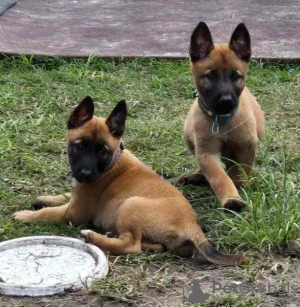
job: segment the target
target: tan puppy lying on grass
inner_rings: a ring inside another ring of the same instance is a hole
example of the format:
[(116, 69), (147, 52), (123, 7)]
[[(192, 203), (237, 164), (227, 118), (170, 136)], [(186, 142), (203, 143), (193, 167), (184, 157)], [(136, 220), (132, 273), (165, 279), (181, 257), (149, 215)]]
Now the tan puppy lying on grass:
[(223, 255), (209, 244), (197, 222), (197, 217), (190, 204), (175, 187), (165, 181), (128, 151), (123, 149), (121, 138), (125, 128), (125, 122), (127, 114), (127, 107), (125, 101), (120, 101), (107, 118), (94, 117), (94, 103), (90, 97), (86, 97), (77, 107), (70, 116), (68, 123), (68, 152), (70, 164), (74, 178), (72, 195), (48, 196), (39, 197), (36, 204), (38, 208), (45, 207), (37, 211), (22, 211), (14, 213), (14, 219), (30, 223), (40, 223), (46, 221), (56, 222), (61, 224), (70, 222), (78, 224), (84, 224), (90, 222), (107, 232), (117, 233), (119, 238), (110, 238), (87, 229), (81, 232), (88, 242), (95, 244), (103, 250), (116, 255), (127, 254), (139, 254), (143, 250), (161, 251), (171, 250), (187, 256), (195, 251), (211, 262), (228, 265), (247, 264), (247, 260), (238, 255)]
[[(187, 146), (195, 155), (199, 169), (198, 174), (182, 178), (176, 183), (181, 184), (198, 184), (209, 183), (223, 208), (239, 211), (245, 206), (237, 190), (244, 182), (244, 178), (251, 176), (258, 143), (263, 136), (265, 127), (264, 116), (260, 106), (254, 97), (245, 86), (245, 82), (251, 53), (250, 35), (244, 24), (239, 24), (232, 34), (229, 44), (214, 44), (209, 30), (205, 22), (200, 22), (192, 34), (190, 46), (191, 69), (197, 89), (198, 96), (191, 107), (184, 126), (184, 135)], [(227, 174), (222, 166), (222, 162), (226, 164)]]

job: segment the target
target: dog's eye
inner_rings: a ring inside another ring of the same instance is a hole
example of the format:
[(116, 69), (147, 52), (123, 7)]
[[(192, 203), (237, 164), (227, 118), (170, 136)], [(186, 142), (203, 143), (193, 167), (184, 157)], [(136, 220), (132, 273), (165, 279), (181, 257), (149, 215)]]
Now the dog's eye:
[(96, 150), (97, 154), (102, 155), (106, 153), (107, 151), (106, 147), (104, 146), (97, 146)]
[(242, 75), (237, 71), (232, 71), (231, 75), (231, 79), (235, 81), (236, 81), (242, 78)]
[(216, 79), (215, 78), (215, 74), (213, 72), (209, 72), (209, 73), (204, 74), (204, 78), (208, 80), (209, 81)]
[(76, 144), (76, 150), (79, 151), (83, 151), (84, 150), (84, 146), (80, 143), (81, 144)]

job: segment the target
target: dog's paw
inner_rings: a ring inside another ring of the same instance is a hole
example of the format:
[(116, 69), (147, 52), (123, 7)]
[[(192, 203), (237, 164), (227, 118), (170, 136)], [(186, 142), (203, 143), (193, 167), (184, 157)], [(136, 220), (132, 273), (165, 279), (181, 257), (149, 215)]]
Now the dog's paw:
[(38, 197), (37, 197), (36, 201), (32, 206), (34, 210), (40, 210), (44, 208), (45, 206), (46, 208), (46, 204), (47, 196), (40, 196)]
[(22, 211), (19, 211), (14, 213), (13, 215), (13, 219), (17, 221), (22, 221), (26, 223), (31, 223), (33, 220), (34, 211), (26, 210)]
[(43, 209), (45, 206), (41, 203), (40, 203), (37, 201), (36, 203), (32, 204), (32, 208), (37, 211)]
[(92, 237), (94, 233), (94, 231), (87, 229), (85, 230), (81, 230), (80, 233), (80, 237), (86, 242), (90, 242), (92, 241)]
[(229, 199), (224, 203), (223, 207), (226, 209), (231, 210), (236, 212), (240, 212), (245, 208), (245, 204), (243, 200), (241, 199)]
[(194, 185), (197, 186), (204, 186), (208, 185), (208, 182), (204, 175), (202, 174), (197, 173), (192, 175), (178, 178), (172, 178), (168, 181), (172, 184), (176, 186)]

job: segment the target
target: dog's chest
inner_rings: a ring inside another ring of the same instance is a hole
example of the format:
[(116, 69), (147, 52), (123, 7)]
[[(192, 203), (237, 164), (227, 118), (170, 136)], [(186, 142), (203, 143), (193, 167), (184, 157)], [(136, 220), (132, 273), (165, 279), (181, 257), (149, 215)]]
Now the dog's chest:
[(220, 130), (218, 134), (216, 136), (218, 137), (225, 143), (233, 141), (234, 142), (240, 142), (240, 141), (244, 134), (244, 127), (240, 127), (226, 124), (221, 126), (220, 125)]
[(116, 229), (116, 215), (112, 212), (108, 210), (102, 210), (102, 211), (97, 213), (95, 217), (93, 218), (92, 222), (94, 226), (103, 230), (104, 231), (115, 231)]

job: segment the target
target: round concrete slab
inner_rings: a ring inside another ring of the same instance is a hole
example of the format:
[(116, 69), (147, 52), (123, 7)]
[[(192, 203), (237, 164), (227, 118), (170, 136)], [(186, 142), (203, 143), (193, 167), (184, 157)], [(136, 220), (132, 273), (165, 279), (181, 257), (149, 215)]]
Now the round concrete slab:
[(53, 0), (49, 1), (31, 0), (19, 0), (17, 4), (6, 12), (0, 18), (0, 52), (8, 54), (26, 54), (86, 57), (92, 53), (102, 57), (130, 57), (143, 56), (166, 57), (186, 57), (188, 53), (189, 38), (192, 31), (200, 20), (205, 21), (211, 28), (215, 42), (227, 42), (234, 27), (241, 21), (245, 22), (251, 33), (253, 45), (253, 57), (268, 59), (300, 59), (299, 31), (300, 25), (300, 0), (255, 0), (251, 1), (245, 0), (212, 1), (198, 0), (185, 1), (181, 0), (156, 0), (150, 1), (122, 0)]
[(93, 280), (104, 278), (108, 272), (108, 262), (102, 251), (94, 245), (87, 244), (77, 239), (54, 236), (39, 236), (37, 237), (28, 237), (7, 241), (0, 243), (0, 293), (5, 295), (24, 296), (43, 296), (56, 294), (60, 294), (76, 290), (91, 285)]

